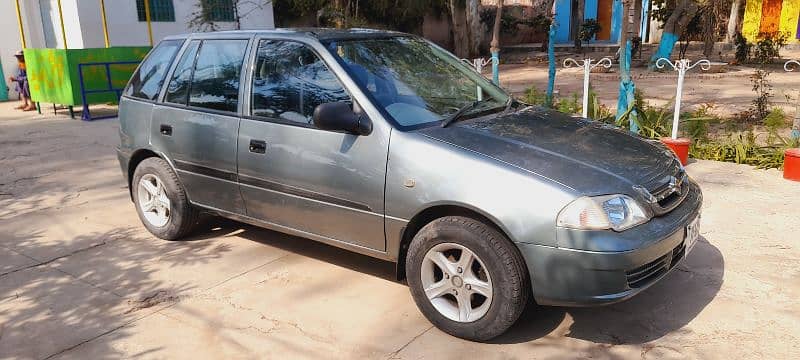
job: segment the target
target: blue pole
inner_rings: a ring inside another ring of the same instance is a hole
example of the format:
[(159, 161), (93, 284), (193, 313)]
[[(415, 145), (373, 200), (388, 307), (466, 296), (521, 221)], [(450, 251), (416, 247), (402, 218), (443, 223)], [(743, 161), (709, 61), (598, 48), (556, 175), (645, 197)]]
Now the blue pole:
[(554, 19), (551, 23), (548, 36), (548, 59), (549, 63), (548, 76), (548, 82), (546, 96), (547, 107), (552, 107), (553, 103), (554, 84), (555, 80), (556, 72), (556, 63), (554, 46), (555, 44), (555, 38), (557, 26)]
[[(620, 89), (617, 107), (617, 113), (616, 118), (619, 122), (621, 118), (634, 104), (635, 85), (630, 74), (632, 45), (630, 40), (628, 40), (625, 45), (625, 50), (620, 59)], [(629, 115), (630, 131), (635, 133), (638, 132), (638, 126), (635, 120), (636, 116), (634, 109)]]
[(492, 52), (491, 50), (492, 72), (493, 80), (494, 84), (499, 85), (499, 50), (493, 50)]

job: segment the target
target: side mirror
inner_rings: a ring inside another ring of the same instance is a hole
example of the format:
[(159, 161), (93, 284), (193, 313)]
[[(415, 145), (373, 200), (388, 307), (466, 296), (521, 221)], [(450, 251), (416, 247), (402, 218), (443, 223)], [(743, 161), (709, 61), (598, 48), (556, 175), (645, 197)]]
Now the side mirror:
[(348, 103), (340, 101), (339, 102), (325, 103), (318, 105), (315, 109), (313, 115), (313, 122), (316, 127), (324, 130), (343, 131), (357, 135), (369, 135), (372, 131), (372, 124), (369, 119), (354, 112)]

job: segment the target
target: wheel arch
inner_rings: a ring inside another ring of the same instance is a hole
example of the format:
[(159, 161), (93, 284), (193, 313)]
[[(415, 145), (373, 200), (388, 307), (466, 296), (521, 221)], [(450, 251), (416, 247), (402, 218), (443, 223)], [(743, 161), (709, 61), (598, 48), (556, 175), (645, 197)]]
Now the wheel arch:
[(414, 237), (424, 226), (437, 219), (448, 216), (462, 216), (474, 219), (494, 228), (513, 242), (513, 238), (509, 234), (502, 226), (500, 222), (484, 212), (467, 205), (461, 204), (436, 204), (423, 209), (413, 216), (402, 232), (401, 240), (399, 246), (396, 267), (396, 277), (398, 281), (404, 280), (406, 275), (405, 266), (407, 251), (410, 244)]
[(167, 158), (164, 155), (147, 148), (143, 148), (137, 150), (132, 153), (127, 166), (127, 183), (129, 191), (130, 196), (132, 197), (132, 183), (135, 171), (139, 164), (146, 159), (155, 157), (162, 159), (166, 162), (173, 172), (177, 173), (173, 163)]

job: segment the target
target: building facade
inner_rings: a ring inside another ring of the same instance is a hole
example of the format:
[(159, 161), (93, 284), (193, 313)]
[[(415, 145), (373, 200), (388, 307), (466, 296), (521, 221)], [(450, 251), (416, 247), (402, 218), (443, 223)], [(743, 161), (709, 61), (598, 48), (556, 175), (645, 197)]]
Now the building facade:
[[(600, 24), (601, 29), (592, 41), (594, 43), (602, 43), (617, 44), (620, 38), (623, 18), (623, 4), (621, 0), (584, 0), (583, 20), (594, 19)], [(555, 0), (556, 43), (562, 44), (573, 43), (577, 35), (572, 25), (577, 21), (578, 11), (575, 11), (579, 3), (577, 0)], [(657, 26), (652, 25), (650, 19), (650, 0), (643, 0), (634, 2), (630, 20), (633, 36), (640, 36), (644, 42), (648, 42), (652, 39), (657, 39), (652, 30), (657, 30)]]
[[(65, 48), (98, 48), (105, 47), (100, 0), (61, 0), (61, 12), (63, 16), (65, 38), (61, 32), (61, 24), (57, 0), (19, 0), (24, 33), (28, 48)], [(208, 21), (212, 21), (218, 30), (239, 29), (274, 29), (273, 9), (270, 1), (262, 0), (239, 1), (235, 0), (218, 0), (201, 2), (197, 0), (149, 0), (153, 38), (156, 43), (165, 36), (198, 31), (190, 26), (191, 20), (201, 16)], [(148, 46), (150, 41), (145, 18), (144, 0), (104, 0), (110, 46)], [(0, 25), (5, 33), (0, 38), (0, 61), (10, 98), (17, 99), (13, 84), (7, 78), (17, 72), (17, 65), (13, 54), (22, 48), (16, 17), (15, 0), (2, 0), (0, 4)], [(203, 4), (213, 4), (212, 8), (203, 8)]]

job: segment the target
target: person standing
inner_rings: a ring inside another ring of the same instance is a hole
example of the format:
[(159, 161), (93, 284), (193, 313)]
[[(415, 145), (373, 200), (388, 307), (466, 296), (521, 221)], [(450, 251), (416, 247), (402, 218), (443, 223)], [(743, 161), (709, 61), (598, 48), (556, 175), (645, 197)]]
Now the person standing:
[(23, 51), (21, 50), (15, 53), (18, 63), (18, 70), (16, 76), (9, 77), (9, 80), (17, 83), (16, 90), (20, 95), (23, 104), (15, 108), (24, 111), (32, 111), (37, 109), (33, 101), (31, 100), (30, 91), (27, 75)]

